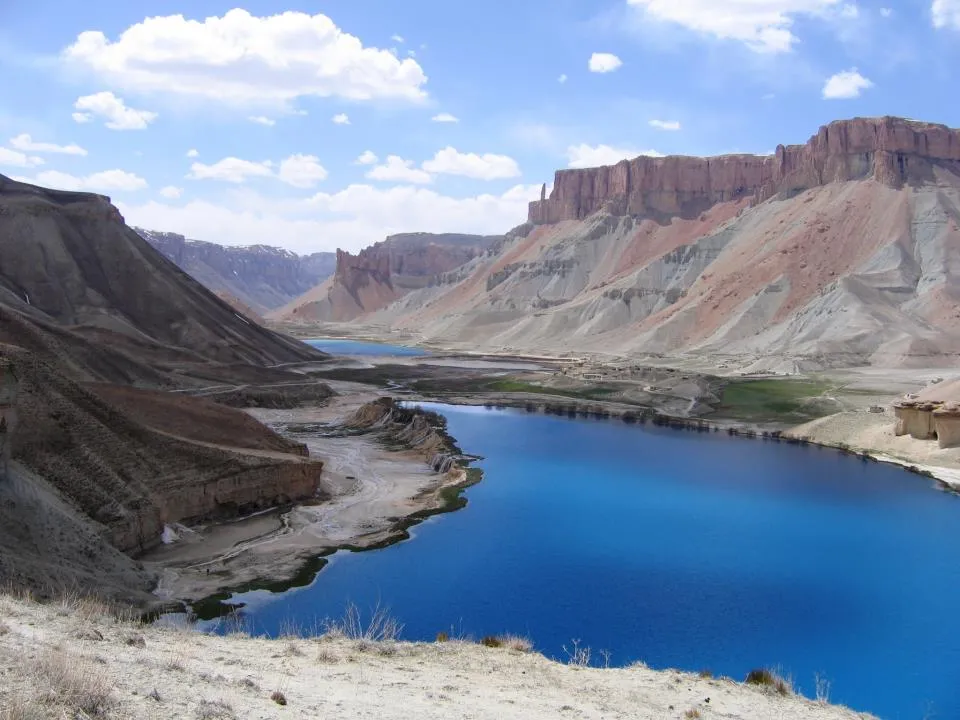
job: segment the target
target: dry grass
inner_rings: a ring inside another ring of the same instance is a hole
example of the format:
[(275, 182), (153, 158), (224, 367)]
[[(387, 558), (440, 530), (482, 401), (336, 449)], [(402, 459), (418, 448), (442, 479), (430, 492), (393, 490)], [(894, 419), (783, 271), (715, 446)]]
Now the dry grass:
[(345, 638), (373, 643), (394, 641), (398, 640), (404, 626), (390, 615), (388, 610), (377, 605), (371, 612), (369, 620), (365, 621), (362, 614), (357, 606), (351, 603), (347, 607), (344, 617), (338, 620), (328, 620), (324, 622), (325, 635), (334, 638)]
[(92, 662), (86, 659), (53, 649), (44, 651), (33, 665), (32, 669), (34, 676), (32, 684), (37, 688), (45, 688), (41, 697), (43, 701), (70, 709), (77, 713), (81, 712), (93, 717), (105, 714), (112, 705), (111, 695), (112, 687), (108, 676), (103, 666)]
[(684, 717), (688, 720), (697, 720), (701, 718), (701, 714), (699, 710), (695, 708), (691, 708), (684, 713)]

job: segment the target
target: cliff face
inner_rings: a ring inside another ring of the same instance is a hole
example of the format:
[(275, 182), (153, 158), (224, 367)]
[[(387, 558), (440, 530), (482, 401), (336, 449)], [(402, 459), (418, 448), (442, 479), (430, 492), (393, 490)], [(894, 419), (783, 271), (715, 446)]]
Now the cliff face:
[(427, 286), (439, 275), (459, 267), (477, 257), (499, 240), (501, 236), (481, 236), (458, 234), (409, 233), (390, 236), (384, 241), (366, 248), (356, 255), (338, 249), (336, 270), (333, 278), (269, 317), (289, 321), (347, 321), (384, 307), (408, 293)]
[(8, 347), (1, 358), (12, 363), (19, 377), (19, 392), (15, 405), (22, 429), (11, 440), (12, 459), (38, 475), (75, 508), (103, 528), (112, 545), (121, 551), (134, 553), (158, 544), (164, 524), (231, 517), (315, 496), (324, 464), (306, 458), (304, 446), (282, 439), (241, 411), (191, 397), (105, 385), (80, 386), (31, 353)]
[(259, 314), (282, 306), (321, 282), (334, 272), (336, 261), (334, 253), (324, 252), (301, 256), (283, 249), (262, 245), (243, 247), (227, 247), (212, 243), (186, 239), (181, 235), (135, 228), (138, 233), (153, 246), (182, 269), (217, 294), (224, 293), (236, 298)]
[(938, 166), (956, 172), (960, 167), (960, 131), (939, 125), (888, 117), (837, 121), (823, 127), (805, 145), (779, 146), (774, 156), (733, 155), (708, 158), (674, 156), (662, 158), (640, 157), (607, 167), (557, 171), (551, 196), (530, 203), (529, 222), (546, 225), (566, 220), (580, 220), (605, 207), (612, 215), (629, 215), (665, 221), (672, 217), (692, 219), (717, 203), (745, 199), (758, 203), (784, 192), (791, 193), (836, 182), (870, 179), (894, 188), (931, 181)]

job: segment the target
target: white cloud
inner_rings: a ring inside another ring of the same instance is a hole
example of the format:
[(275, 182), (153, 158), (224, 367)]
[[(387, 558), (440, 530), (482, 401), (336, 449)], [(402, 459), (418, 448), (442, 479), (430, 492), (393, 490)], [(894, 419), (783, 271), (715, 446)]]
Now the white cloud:
[(653, 150), (637, 150), (629, 148), (619, 148), (606, 145), (591, 146), (586, 144), (567, 147), (568, 167), (573, 168), (582, 168), (597, 167), (605, 165), (613, 165), (625, 159), (632, 159), (642, 155), (654, 157), (663, 157), (663, 154)]
[(421, 168), (431, 173), (456, 175), (485, 180), (499, 179), (517, 177), (522, 174), (516, 161), (508, 156), (487, 153), (480, 155), (473, 153), (461, 153), (454, 148), (449, 146), (435, 153), (434, 158), (423, 163)]
[(281, 161), (277, 176), (281, 181), (298, 188), (310, 188), (326, 178), (328, 174), (326, 170), (315, 156), (302, 154), (295, 154)]
[(242, 190), (225, 205), (196, 200), (177, 207), (156, 201), (143, 204), (117, 203), (130, 225), (159, 227), (191, 237), (241, 245), (282, 243), (285, 248), (300, 252), (331, 250), (340, 247), (354, 252), (391, 234), (416, 229), (428, 232), (502, 233), (526, 220), (528, 202), (539, 198), (540, 186), (519, 185), (500, 195), (485, 194), (460, 198), (443, 195), (431, 189), (406, 186), (380, 188), (358, 183), (332, 194), (320, 193), (309, 199), (283, 201)]
[(391, 36), (391, 38), (395, 43), (402, 44), (406, 41), (404, 37), (399, 35), (400, 34), (395, 34)]
[(81, 123), (90, 122), (97, 118), (103, 119), (107, 128), (118, 130), (135, 130), (144, 129), (157, 118), (157, 113), (144, 110), (137, 110), (126, 106), (124, 101), (108, 90), (91, 95), (78, 98), (73, 107), (79, 112), (73, 114), (74, 120)]
[(873, 82), (861, 75), (856, 68), (835, 74), (826, 81), (822, 93), (824, 99), (850, 99), (859, 97), (862, 91), (873, 87)]
[(347, 114), (341, 113), (333, 116), (332, 121), (333, 123), (343, 125), (350, 125), (350, 120)]
[(892, 8), (887, 7), (883, 7), (879, 9), (880, 15), (885, 18), (890, 18), (893, 14)]
[(199, 152), (195, 149), (191, 149), (186, 152), (186, 157), (191, 158), (195, 158), (199, 156)]
[(658, 129), (669, 131), (679, 131), (681, 128), (681, 123), (678, 121), (667, 121), (656, 119), (651, 119), (648, 123), (650, 126)]
[(726, 0), (722, 3), (715, 0), (627, 0), (628, 4), (640, 8), (650, 18), (680, 25), (695, 32), (725, 40), (739, 41), (755, 52), (774, 53), (789, 51), (797, 40), (792, 31), (795, 16), (820, 16), (839, 4), (841, 0)]
[(88, 191), (99, 192), (122, 191), (137, 191), (148, 187), (147, 181), (135, 174), (116, 169), (99, 172), (80, 177), (54, 170), (41, 172), (31, 179), (25, 181), (44, 187), (70, 191)]
[(29, 134), (21, 134), (11, 139), (10, 142), (11, 147), (24, 152), (48, 153), (84, 156), (88, 154), (85, 149), (75, 144), (63, 145), (63, 146), (52, 143), (38, 142), (34, 141)]
[(175, 186), (167, 186), (160, 189), (159, 194), (163, 197), (169, 199), (177, 199), (181, 197), (183, 189)]
[(203, 98), (240, 105), (286, 106), (300, 96), (339, 97), (355, 100), (386, 98), (417, 101), (427, 97), (423, 85), (428, 81), (418, 62), (409, 58), (400, 60), (388, 51), (364, 46), (360, 39), (343, 31), (328, 16), (291, 11), (259, 18), (242, 9), (233, 9), (221, 16), (192, 21), (181, 15), (149, 17), (125, 30), (116, 40), (109, 40), (102, 31), (85, 31), (61, 54), (65, 62), (84, 67), (113, 86), (141, 93), (166, 93)]
[(400, 182), (419, 184), (426, 184), (432, 181), (431, 175), (423, 170), (416, 168), (414, 162), (407, 160), (395, 155), (391, 155), (386, 158), (384, 164), (376, 166), (366, 173), (366, 177), (374, 180)]
[(598, 73), (606, 73), (614, 71), (622, 66), (622, 61), (616, 55), (608, 53), (593, 53), (588, 62), (588, 67), (591, 72)]
[(356, 159), (355, 164), (364, 165), (371, 165), (376, 163), (379, 159), (377, 155), (370, 150), (366, 150)]
[(558, 77), (558, 82), (561, 84), (567, 83), (568, 77), (566, 74), (562, 74)]
[(191, 179), (201, 180), (210, 179), (239, 184), (252, 177), (269, 177), (273, 175), (272, 165), (271, 161), (254, 162), (232, 157), (227, 157), (212, 165), (208, 165), (198, 162), (191, 164), (191, 170), (187, 177)]
[(844, 4), (840, 9), (839, 14), (841, 18), (848, 19), (855, 19), (859, 17), (859, 7), (854, 4)]
[(272, 119), (265, 116), (251, 116), (247, 119), (253, 123), (262, 125), (267, 126), (274, 126), (276, 123), (276, 121)]
[(232, 157), (225, 158), (211, 165), (196, 162), (192, 164), (187, 179), (202, 180), (215, 180), (239, 185), (252, 178), (274, 178), (289, 185), (300, 188), (311, 188), (328, 176), (327, 170), (320, 164), (317, 157), (304, 154), (294, 154), (281, 161), (278, 166), (270, 160), (258, 162)]
[(0, 166), (24, 168), (33, 167), (44, 164), (44, 160), (41, 157), (31, 156), (21, 152), (0, 147)]
[(431, 118), (432, 122), (443, 123), (459, 123), (459, 118), (449, 113), (444, 112), (436, 115)]
[(933, 26), (939, 29), (950, 27), (954, 29), (960, 30), (960, 0), (933, 0), (931, 8)]

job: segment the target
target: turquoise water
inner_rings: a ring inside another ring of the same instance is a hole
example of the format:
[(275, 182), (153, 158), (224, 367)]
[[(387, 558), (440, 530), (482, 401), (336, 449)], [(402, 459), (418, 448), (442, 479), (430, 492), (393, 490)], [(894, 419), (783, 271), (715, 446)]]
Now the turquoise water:
[(420, 348), (380, 343), (338, 339), (325, 339), (307, 339), (306, 343), (325, 352), (336, 355), (384, 356), (405, 357), (413, 357), (430, 355), (429, 351)]
[(484, 481), (468, 490), (465, 510), (436, 517), (413, 529), (413, 539), (376, 552), (336, 554), (311, 586), (277, 595), (257, 591), (243, 596), (254, 630), (273, 634), (291, 620), (309, 628), (317, 618), (342, 616), (349, 601), (366, 610), (380, 603), (405, 624), (404, 639), (430, 640), (440, 631), (477, 636), (505, 632), (527, 635), (547, 655), (563, 659), (574, 638), (592, 648), (595, 661), (607, 649), (615, 665), (641, 660), (656, 668), (706, 669), (741, 680), (755, 666), (781, 667), (805, 694), (813, 695), (816, 672), (831, 681), (831, 700), (893, 719), (960, 718), (960, 563), (957, 556), (960, 515), (959, 498), (933, 489), (930, 481), (890, 466), (868, 463), (829, 450), (730, 437), (484, 409), (434, 406), (448, 416), (450, 431), (466, 451), (483, 455)]

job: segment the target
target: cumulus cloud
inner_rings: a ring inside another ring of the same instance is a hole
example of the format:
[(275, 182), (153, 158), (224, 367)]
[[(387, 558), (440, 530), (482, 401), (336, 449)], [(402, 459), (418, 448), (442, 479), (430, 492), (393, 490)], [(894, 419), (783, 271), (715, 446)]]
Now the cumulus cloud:
[(432, 122), (443, 123), (459, 123), (459, 118), (447, 112), (443, 112), (435, 115), (431, 118)]
[(73, 113), (73, 118), (76, 122), (83, 123), (91, 122), (98, 118), (103, 120), (107, 128), (117, 130), (137, 130), (144, 129), (157, 118), (157, 113), (144, 110), (139, 110), (127, 107), (123, 99), (119, 98), (109, 91), (105, 91), (91, 95), (78, 98), (74, 105), (77, 112)]
[(326, 179), (328, 175), (327, 171), (319, 162), (318, 158), (312, 155), (296, 154), (285, 159), (281, 162), (277, 176), (281, 181), (298, 188), (309, 188)]
[(141, 190), (148, 187), (147, 181), (133, 173), (117, 169), (113, 169), (94, 173), (86, 176), (77, 176), (54, 170), (41, 172), (27, 182), (44, 187), (70, 191), (110, 192), (117, 191), (125, 192)]
[(247, 118), (251, 122), (262, 125), (267, 126), (274, 126), (276, 123), (276, 121), (268, 117), (264, 116), (251, 116)]
[(859, 97), (862, 91), (873, 87), (873, 82), (861, 75), (856, 68), (846, 71), (840, 72), (830, 77), (825, 83), (822, 93), (824, 99), (850, 99)]
[(606, 73), (615, 71), (622, 66), (622, 61), (616, 55), (609, 53), (593, 53), (588, 62), (588, 67), (591, 72), (598, 73)]
[(333, 123), (343, 125), (350, 125), (350, 120), (347, 114), (341, 113), (333, 116), (332, 121)]
[(356, 159), (355, 163), (361, 165), (371, 165), (376, 163), (379, 159), (377, 155), (370, 150), (366, 150)]
[(713, 0), (627, 0), (629, 5), (637, 7), (649, 18), (679, 25), (689, 30), (716, 38), (741, 42), (753, 51), (761, 53), (777, 53), (790, 51), (797, 39), (792, 30), (795, 18), (806, 16), (821, 16), (840, 4), (840, 0), (730, 0), (724, 3)]
[(933, 0), (931, 10), (933, 26), (938, 29), (949, 28), (960, 30), (960, 0)]
[(33, 167), (44, 164), (44, 160), (40, 157), (30, 156), (22, 152), (0, 147), (0, 166), (24, 168)]
[(376, 166), (366, 173), (366, 177), (374, 180), (422, 184), (430, 183), (432, 179), (431, 174), (415, 167), (415, 163), (396, 155), (389, 155), (384, 163)]
[(192, 164), (188, 178), (199, 180), (215, 180), (238, 184), (244, 183), (248, 179), (252, 177), (269, 177), (273, 175), (272, 161), (254, 162), (232, 157), (227, 157), (211, 165), (197, 162)]
[(327, 15), (290, 11), (260, 18), (243, 9), (233, 9), (223, 15), (194, 20), (178, 15), (149, 17), (127, 28), (113, 41), (101, 31), (84, 31), (61, 55), (66, 62), (86, 69), (112, 86), (141, 93), (164, 93), (197, 97), (240, 105), (287, 105), (300, 96), (339, 97), (354, 100), (393, 99), (418, 102), (427, 96), (423, 87), (428, 80), (419, 64), (409, 57), (401, 60), (387, 50), (364, 46), (360, 39), (341, 30)]
[(63, 145), (59, 145), (52, 143), (40, 142), (34, 141), (30, 134), (20, 134), (10, 140), (10, 146), (23, 152), (28, 152), (62, 154), (80, 156), (85, 156), (88, 154), (85, 149), (75, 144)]
[(591, 146), (586, 144), (567, 147), (568, 168), (582, 168), (597, 167), (607, 165), (613, 165), (625, 159), (631, 159), (643, 155), (654, 157), (663, 157), (664, 155), (654, 150), (642, 150), (604, 145)]
[(159, 227), (191, 237), (241, 245), (281, 243), (289, 249), (300, 252), (332, 250), (338, 247), (354, 251), (381, 240), (387, 235), (414, 229), (430, 232), (502, 233), (525, 220), (529, 201), (539, 198), (540, 186), (519, 185), (499, 195), (485, 194), (460, 198), (447, 196), (427, 188), (407, 186), (380, 188), (357, 183), (335, 193), (320, 193), (309, 199), (282, 201), (244, 190), (221, 205), (198, 199), (177, 207), (156, 201), (139, 204), (119, 201), (118, 206), (130, 224), (145, 227)]
[(435, 154), (434, 158), (423, 163), (422, 168), (429, 173), (456, 175), (485, 180), (490, 180), (517, 177), (522, 174), (516, 161), (508, 156), (486, 153), (481, 155), (473, 153), (462, 153), (452, 147), (448, 146)]
[(166, 186), (159, 190), (159, 194), (163, 197), (169, 199), (177, 199), (181, 197), (183, 189), (175, 186)]
[(186, 157), (191, 158), (195, 158), (199, 156), (199, 151), (195, 149), (191, 149), (186, 152)]
[(562, 74), (558, 77), (558, 81), (560, 84), (564, 84), (568, 80), (568, 76), (566, 74)]
[(647, 123), (653, 128), (669, 131), (679, 131), (681, 128), (681, 123), (678, 121), (667, 121), (656, 119), (652, 119)]
[(405, 38), (399, 34), (395, 34), (391, 36), (391, 40), (398, 44), (402, 44), (405, 42)]

